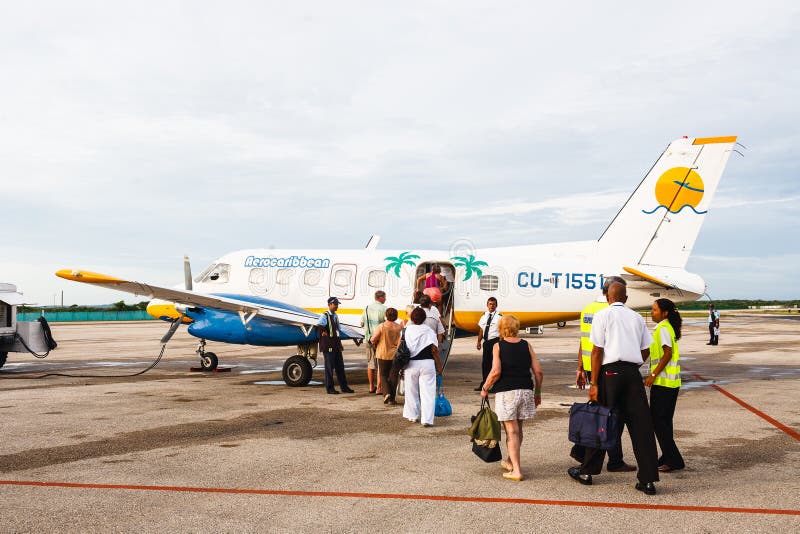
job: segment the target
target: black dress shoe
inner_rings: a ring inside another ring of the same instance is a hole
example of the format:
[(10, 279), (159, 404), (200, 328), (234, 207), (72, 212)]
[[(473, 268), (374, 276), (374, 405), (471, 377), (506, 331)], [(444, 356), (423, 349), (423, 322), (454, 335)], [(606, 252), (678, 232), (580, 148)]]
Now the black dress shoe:
[(592, 485), (592, 475), (582, 475), (580, 472), (580, 468), (576, 467), (572, 467), (567, 470), (569, 476), (583, 485)]
[(355, 391), (349, 388), (349, 387), (347, 388), (341, 388), (342, 392), (347, 393), (355, 393)]
[(635, 489), (643, 492), (648, 495), (656, 495), (656, 489), (653, 482), (644, 483), (636, 482)]
[(334, 389), (335, 390), (331, 390), (327, 391), (327, 394), (339, 394), (339, 391)]
[(606, 470), (609, 472), (627, 472), (636, 471), (638, 467), (631, 465), (627, 464), (623, 462), (622, 464), (612, 466), (607, 464)]

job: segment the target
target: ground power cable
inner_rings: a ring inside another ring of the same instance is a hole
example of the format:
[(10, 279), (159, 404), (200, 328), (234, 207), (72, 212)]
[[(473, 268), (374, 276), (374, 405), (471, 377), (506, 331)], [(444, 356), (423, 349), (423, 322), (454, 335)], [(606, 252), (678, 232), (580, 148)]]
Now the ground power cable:
[[(47, 373), (36, 376), (6, 376), (0, 370), (0, 378), (5, 379), (12, 379), (27, 380), (40, 379), (55, 376), (77, 378), (125, 378), (139, 376), (155, 368), (161, 360), (165, 351), (166, 345), (164, 344), (155, 360), (146, 368), (140, 371), (130, 374), (117, 374), (113, 375), (105, 374), (79, 374), (57, 373)], [(32, 354), (37, 355), (29, 350)]]

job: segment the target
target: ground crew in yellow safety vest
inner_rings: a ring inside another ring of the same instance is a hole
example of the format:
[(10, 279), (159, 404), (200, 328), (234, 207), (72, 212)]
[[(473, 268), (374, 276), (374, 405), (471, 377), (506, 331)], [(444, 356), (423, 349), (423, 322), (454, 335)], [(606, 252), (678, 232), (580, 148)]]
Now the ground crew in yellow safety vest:
[[(623, 279), (616, 276), (605, 278), (602, 288), (602, 295), (583, 309), (580, 316), (580, 323), (581, 335), (578, 356), (578, 366), (576, 374), (576, 384), (579, 389), (585, 389), (586, 383), (591, 381), (591, 356), (593, 345), (589, 338), (594, 314), (609, 306), (606, 296), (610, 285), (615, 282), (626, 283)], [(608, 462), (606, 468), (609, 472), (634, 471), (637, 467), (624, 463), (621, 443), (618, 439), (618, 446), (608, 451)], [(571, 449), (570, 456), (577, 461), (582, 462), (585, 448), (576, 444)], [(622, 433), (623, 425), (619, 425), (619, 432)]]
[(673, 418), (681, 383), (678, 340), (681, 336), (682, 319), (673, 302), (668, 299), (658, 299), (652, 304), (651, 317), (657, 324), (653, 333), (653, 342), (650, 349), (650, 374), (645, 380), (645, 385), (651, 387), (650, 408), (654, 429), (662, 454), (658, 461), (658, 471), (665, 472), (683, 469), (686, 465), (675, 443), (673, 433)]

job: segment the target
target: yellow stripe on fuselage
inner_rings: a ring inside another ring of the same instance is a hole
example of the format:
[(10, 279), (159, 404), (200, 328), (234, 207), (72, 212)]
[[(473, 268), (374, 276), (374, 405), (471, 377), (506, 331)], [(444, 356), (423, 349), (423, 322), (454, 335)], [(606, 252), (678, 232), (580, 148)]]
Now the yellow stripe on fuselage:
[[(520, 322), (520, 328), (523, 328), (578, 319), (580, 316), (580, 312), (526, 312), (504, 311), (500, 310), (501, 315), (514, 315)], [(484, 312), (480, 311), (456, 311), (454, 314), (454, 319), (456, 326), (460, 329), (472, 332), (479, 333), (478, 321), (479, 321)]]

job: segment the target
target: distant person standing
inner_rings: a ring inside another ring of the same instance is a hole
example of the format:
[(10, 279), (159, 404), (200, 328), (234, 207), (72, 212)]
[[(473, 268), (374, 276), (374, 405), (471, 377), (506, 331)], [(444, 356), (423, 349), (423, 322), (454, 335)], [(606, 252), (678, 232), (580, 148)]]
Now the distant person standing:
[(319, 337), (319, 352), (324, 355), (325, 383), (327, 394), (339, 394), (334, 385), (333, 377), (334, 371), (342, 392), (349, 393), (355, 393), (348, 386), (344, 367), (342, 351), (340, 323), (336, 312), (340, 302), (336, 297), (330, 297), (327, 301), (329, 310), (321, 316), (317, 326)]
[(499, 323), (502, 316), (497, 310), (498, 300), (494, 297), (489, 297), (486, 304), (487, 310), (479, 320), (478, 325), (480, 329), (476, 345), (477, 350), (483, 350), (482, 355), (482, 376), (480, 384), (474, 390), (480, 392), (487, 378), (491, 371), (493, 363), (493, 349), (495, 344), (499, 341), (500, 337)]
[(718, 345), (719, 337), (719, 323), (720, 315), (718, 311), (716, 311), (714, 304), (710, 304), (709, 307), (708, 328), (709, 328), (710, 339), (707, 345)]
[(375, 301), (366, 307), (361, 318), (361, 325), (365, 330), (367, 366), (367, 375), (370, 393), (376, 393), (381, 384), (381, 378), (379, 373), (377, 373), (377, 363), (376, 359), (375, 348), (371, 340), (373, 334), (381, 323), (385, 321), (386, 307), (384, 304), (386, 300), (386, 295), (384, 291), (378, 290), (374, 295)]
[[(612, 283), (616, 282), (626, 284), (625, 280), (617, 276), (611, 276), (604, 279), (602, 294), (594, 301), (588, 304), (581, 312), (580, 321), (581, 336), (579, 345), (578, 366), (576, 377), (576, 386), (583, 391), (587, 382), (592, 382), (591, 354), (594, 347), (591, 341), (590, 336), (594, 315), (601, 310), (608, 308), (609, 304), (607, 300), (608, 289)], [(608, 451), (608, 462), (606, 468), (608, 472), (621, 472), (634, 471), (637, 467), (624, 463), (621, 439), (617, 446)], [(569, 455), (578, 462), (582, 462), (586, 448), (581, 445), (574, 444)], [(620, 438), (624, 427), (620, 424), (619, 431)]]
[(652, 304), (651, 317), (657, 324), (653, 333), (653, 342), (650, 349), (650, 374), (645, 380), (645, 386), (651, 387), (650, 408), (655, 434), (661, 449), (662, 454), (658, 461), (658, 472), (667, 472), (684, 469), (685, 464), (674, 440), (673, 419), (681, 382), (678, 341), (681, 336), (682, 319), (673, 302), (668, 299), (658, 299)]
[[(608, 294), (609, 307), (596, 313), (593, 320), (590, 338), (594, 346), (592, 353), (592, 364), (593, 374), (588, 395), (588, 401), (595, 401), (617, 412), (628, 429), (638, 467), (636, 489), (652, 496), (657, 492), (654, 483), (659, 480), (657, 465), (658, 457), (652, 421), (642, 378), (638, 369), (649, 355), (652, 338), (641, 315), (626, 307), (627, 296), (625, 285), (615, 282), (609, 287)], [(581, 467), (568, 468), (568, 476), (585, 485), (592, 485), (592, 475), (600, 474), (606, 450), (587, 448)]]

